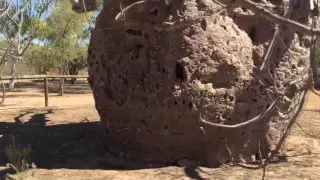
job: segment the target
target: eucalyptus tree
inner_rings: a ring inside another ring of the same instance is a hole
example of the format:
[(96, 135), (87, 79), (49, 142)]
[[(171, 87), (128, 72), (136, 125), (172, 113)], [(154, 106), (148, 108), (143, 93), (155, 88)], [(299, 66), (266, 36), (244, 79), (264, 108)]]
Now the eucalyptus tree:
[[(2, 1), (0, 9), (4, 9), (1, 14), (0, 21), (0, 33), (4, 35), (5, 39), (9, 42), (9, 46), (6, 48), (1, 48), (2, 56), (10, 56), (12, 61), (11, 66), (11, 70), (10, 75), (14, 76), (17, 69), (17, 64), (23, 60), (23, 55), (29, 46), (32, 41), (41, 33), (45, 23), (42, 20), (42, 19), (49, 8), (48, 8), (52, 1), (53, 0), (17, 0), (15, 1), (9, 0)], [(9, 89), (14, 88), (14, 79), (12, 78), (9, 83)], [(6, 62), (4, 62), (2, 66), (5, 66)]]

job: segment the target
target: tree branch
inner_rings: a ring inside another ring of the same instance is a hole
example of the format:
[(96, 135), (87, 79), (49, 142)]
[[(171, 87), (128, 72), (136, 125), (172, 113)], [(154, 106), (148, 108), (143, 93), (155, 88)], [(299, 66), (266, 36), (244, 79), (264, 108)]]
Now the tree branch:
[(207, 121), (201, 117), (201, 112), (200, 115), (200, 121), (213, 127), (220, 127), (230, 129), (235, 129), (243, 127), (249, 125), (258, 121), (262, 119), (268, 114), (276, 107), (277, 100), (278, 99), (274, 100), (267, 110), (263, 113), (247, 121), (233, 125), (227, 125), (214, 123)]
[(2, 11), (4, 12), (1, 12), (0, 17), (1, 18), (5, 16), (5, 14), (6, 16), (13, 4), (13, 1), (11, 0), (10, 1), (10, 2), (7, 6), (2, 9), (0, 9), (0, 11)]
[(270, 43), (266, 53), (264, 57), (263, 62), (260, 68), (261, 73), (265, 68), (266, 64), (269, 60), (270, 54), (273, 50), (275, 45), (276, 40), (279, 34), (279, 31), (280, 27), (276, 27), (276, 30), (275, 30), (273, 38)]
[[(253, 2), (250, 0), (235, 0), (236, 4), (237, 5), (232, 8), (241, 7), (242, 7), (250, 10), (256, 14), (259, 15), (265, 19), (270, 21), (276, 24), (288, 24), (297, 31), (298, 31), (307, 35), (311, 35), (313, 33), (317, 35), (320, 35), (320, 29), (312, 29), (312, 28), (305, 25), (301, 24), (297, 22), (277, 15), (265, 9), (265, 8), (258, 4)], [(230, 0), (220, 0), (221, 3), (228, 5), (230, 5)]]
[(3, 56), (9, 56), (13, 58), (18, 59), (18, 57), (13, 55), (12, 53), (8, 53), (8, 54), (5, 52), (1, 52), (0, 50), (0, 55)]
[(16, 48), (16, 44), (15, 46), (14, 42), (9, 36), (6, 32), (7, 31), (2, 31), (3, 36), (4, 36), (9, 43), (11, 45), (15, 48)]
[(147, 0), (141, 0), (143, 1), (139, 1), (135, 2), (128, 6), (124, 8), (116, 15), (115, 20), (119, 20), (120, 17), (127, 11), (131, 8), (137, 5), (149, 2), (158, 2), (161, 0), (151, 0), (145, 1)]
[[(26, 0), (24, 4), (23, 4), (21, 8), (18, 9), (16, 13), (12, 16), (13, 19), (17, 17), (20, 13), (24, 11), (27, 6), (30, 1), (31, 3), (31, 0)], [(3, 24), (5, 24), (10, 20), (8, 20)]]

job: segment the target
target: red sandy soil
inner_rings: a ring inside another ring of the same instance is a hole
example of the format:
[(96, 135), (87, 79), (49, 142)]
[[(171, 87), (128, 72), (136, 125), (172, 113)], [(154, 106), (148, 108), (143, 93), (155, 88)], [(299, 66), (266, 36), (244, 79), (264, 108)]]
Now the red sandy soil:
[[(19, 173), (14, 177), (26, 180), (57, 180), (68, 179), (83, 180), (87, 179), (94, 180), (122, 180), (159, 179), (163, 180), (172, 179), (197, 179), (238, 180), (251, 180), (262, 179), (262, 170), (251, 170), (225, 165), (219, 168), (212, 169), (200, 167), (194, 168), (170, 167), (128, 170), (118, 167), (113, 167), (107, 164), (103, 139), (103, 131), (99, 123), (99, 117), (95, 109), (93, 97), (87, 84), (79, 82), (75, 85), (66, 84), (64, 97), (58, 96), (56, 82), (50, 82), (49, 107), (44, 108), (43, 86), (41, 82), (22, 81), (18, 83), (15, 92), (9, 92), (4, 106), (0, 107), (0, 132), (3, 136), (0, 140), (0, 147), (5, 147), (9, 138), (9, 134), (14, 134), (17, 140), (24, 145), (30, 144), (33, 149), (29, 160), (35, 163), (38, 167), (23, 173)], [(320, 98), (309, 92), (304, 109), (297, 121), (304, 131), (295, 124), (281, 152), (280, 162), (269, 165), (266, 170), (266, 179), (285, 180), (320, 180)], [(0, 148), (0, 180), (6, 172), (6, 160), (3, 148)]]

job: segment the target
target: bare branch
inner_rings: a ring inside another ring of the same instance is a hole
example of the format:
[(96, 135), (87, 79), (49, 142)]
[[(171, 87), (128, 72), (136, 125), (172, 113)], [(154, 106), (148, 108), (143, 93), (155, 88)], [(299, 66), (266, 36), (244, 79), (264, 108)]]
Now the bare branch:
[(136, 28), (149, 30), (166, 31), (166, 32), (179, 30), (180, 29), (186, 28), (195, 23), (207, 18), (212, 18), (220, 14), (225, 11), (225, 9), (221, 9), (220, 11), (212, 15), (208, 16), (191, 17), (187, 19), (183, 19), (172, 22), (164, 22), (161, 24), (156, 24), (144, 23), (133, 21), (117, 21), (115, 22), (115, 26), (111, 28), (94, 29), (92, 30), (93, 32), (100, 31), (104, 31), (118, 29), (129, 29)]
[[(234, 162), (234, 163), (240, 167), (246, 168), (249, 169), (258, 169), (263, 168), (264, 170), (263, 174), (265, 177), (265, 169), (267, 165), (276, 155), (279, 151), (288, 135), (289, 135), (290, 129), (291, 129), (293, 124), (296, 123), (296, 120), (303, 107), (303, 106), (307, 92), (309, 91), (305, 90), (302, 95), (301, 100), (302, 102), (300, 103), (298, 108), (294, 116), (289, 115), (291, 119), (283, 134), (277, 144), (276, 147), (271, 153), (266, 160), (263, 161), (261, 155), (261, 150), (259, 150), (260, 160), (261, 158), (261, 163), (258, 165), (252, 165), (241, 163), (237, 163), (234, 159), (230, 149), (228, 145), (226, 143), (226, 147), (229, 153), (229, 154)], [(260, 149), (260, 143), (259, 145), (259, 149)]]
[[(30, 0), (26, 0), (22, 6), (22, 7), (18, 9), (16, 13), (12, 16), (10, 17), (14, 19), (15, 18), (22, 12), (24, 12), (24, 11), (28, 5), (30, 1), (31, 3), (31, 0)], [(6, 24), (9, 20), (5, 22)]]
[[(266, 6), (266, 4), (261, 4), (255, 3), (249, 0), (235, 0), (234, 4), (230, 4), (229, 0), (218, 0), (220, 1), (219, 5), (226, 7), (229, 11), (237, 7), (243, 7), (250, 10), (255, 13), (259, 15), (265, 19), (270, 21), (276, 24), (287, 24), (297, 31), (303, 33), (307, 35), (311, 35), (313, 33), (320, 36), (320, 29), (313, 29), (305, 25), (289, 19), (277, 15), (265, 9), (263, 6)], [(192, 20), (183, 20), (183, 22), (177, 23), (172, 24), (172, 22), (168, 22), (161, 25), (145, 23), (133, 22), (135, 21), (125, 22), (121, 23), (117, 22), (118, 27), (114, 28), (109, 28), (95, 29), (92, 31), (98, 31), (113, 30), (117, 28), (132, 28), (137, 27), (141, 29), (148, 29), (162, 31), (169, 31), (176, 30), (181, 28), (190, 26), (190, 22), (195, 23), (197, 18), (193, 17)], [(139, 1), (132, 4), (123, 9), (116, 15), (115, 20), (119, 20), (120, 17), (129, 9), (136, 5), (141, 4), (148, 2), (155, 2), (160, 0), (154, 0), (150, 1)], [(165, 27), (162, 25), (171, 25), (171, 27)], [(200, 18), (207, 18), (212, 16), (202, 17)]]
[[(34, 32), (31, 32), (31, 30), (30, 30), (30, 34), (28, 38), (22, 42), (20, 38), (18, 44), (19, 47), (17, 49), (18, 52), (18, 56), (19, 56), (23, 55), (26, 50), (29, 46), (34, 37)], [(48, 0), (44, 6), (40, 11), (38, 15), (37, 14), (37, 18), (40, 18), (44, 12), (48, 7), (52, 1), (53, 0)], [(19, 27), (19, 31), (20, 30), (23, 21), (23, 15), (22, 18), (18, 27)], [(18, 31), (17, 35), (18, 34), (20, 37), (20, 32)]]
[(83, 6), (84, 8), (84, 12), (87, 20), (89, 24), (90, 27), (92, 24), (91, 20), (89, 19), (88, 14), (84, 0), (82, 0)]
[[(233, 8), (240, 7), (242, 7), (250, 10), (256, 14), (259, 15), (267, 20), (277, 24), (288, 24), (297, 31), (298, 31), (307, 35), (311, 35), (313, 33), (317, 35), (320, 35), (320, 29), (313, 29), (307, 26), (292, 20), (279, 16), (265, 9), (265, 8), (258, 4), (250, 0), (235, 0)], [(223, 4), (225, 4), (230, 6), (230, 1), (228, 0), (218, 0)]]
[[(230, 148), (227, 142), (227, 140), (225, 140), (225, 146), (231, 159), (234, 164), (235, 165), (243, 168), (250, 169), (258, 169), (262, 167), (263, 167), (264, 164), (263, 163), (262, 156), (261, 159), (261, 164), (257, 166), (258, 165), (251, 165), (242, 163), (238, 163), (235, 159), (233, 154), (232, 153)], [(261, 155), (260, 142), (260, 140), (258, 146), (260, 155)]]
[(284, 141), (289, 134), (289, 132), (294, 123), (295, 123), (298, 116), (301, 111), (302, 110), (306, 95), (308, 91), (306, 89), (303, 93), (301, 100), (302, 101), (299, 106), (295, 114), (291, 119), (283, 134), (280, 139), (277, 145), (276, 146), (276, 147), (271, 153), (267, 160), (268, 161), (274, 157), (279, 151), (284, 142)]
[(37, 17), (37, 18), (41, 18), (42, 15), (52, 2), (54, 0), (47, 0), (47, 2), (46, 3), (40, 11)]
[(13, 5), (13, 1), (11, 0), (7, 6), (2, 9), (0, 9), (0, 11), (2, 11), (4, 12), (1, 12), (0, 17), (0, 18), (6, 16), (9, 11), (12, 7)]
[(12, 52), (14, 51), (10, 48), (4, 48), (0, 47), (0, 52), (3, 51), (8, 51)]
[(13, 58), (18, 59), (18, 57), (14, 55), (12, 54), (14, 53), (8, 53), (8, 54), (5, 52), (0, 52), (0, 55), (3, 56), (9, 56)]
[(227, 140), (225, 138), (225, 146), (232, 161), (235, 165), (237, 164), (235, 158), (234, 160), (234, 156), (233, 156), (230, 148), (229, 148)]
[(14, 18), (9, 15), (8, 14), (9, 19), (16, 25), (19, 26), (19, 24)]
[(137, 5), (146, 3), (151, 2), (158, 2), (161, 0), (151, 0), (145, 1), (147, 0), (141, 0), (143, 1), (139, 1), (135, 2), (128, 6), (124, 8), (116, 15), (115, 20), (119, 20), (120, 17), (127, 11), (133, 7)]
[(2, 31), (3, 36), (4, 36), (9, 43), (11, 45), (16, 48), (16, 46), (14, 42), (14, 40), (13, 40), (8, 36), (10, 35), (6, 35), (8, 34), (4, 31)]
[(272, 52), (275, 45), (276, 40), (279, 34), (279, 27), (276, 27), (276, 29), (274, 33), (274, 35), (270, 43), (266, 53), (264, 57), (263, 62), (260, 68), (260, 71), (263, 71), (265, 68), (266, 64), (268, 61), (270, 57), (270, 53)]
[(243, 127), (249, 125), (258, 121), (262, 119), (268, 114), (276, 107), (277, 100), (278, 99), (274, 100), (267, 110), (262, 114), (260, 114), (257, 116), (247, 121), (233, 125), (227, 125), (214, 123), (204, 120), (201, 116), (201, 112), (200, 115), (200, 121), (213, 127), (219, 127), (231, 129), (235, 129)]
[[(318, 137), (307, 132), (306, 132), (298, 122), (295, 122), (297, 126), (301, 129), (301, 131), (310, 137), (317, 139)], [(290, 114), (291, 118), (292, 118), (292, 117)]]

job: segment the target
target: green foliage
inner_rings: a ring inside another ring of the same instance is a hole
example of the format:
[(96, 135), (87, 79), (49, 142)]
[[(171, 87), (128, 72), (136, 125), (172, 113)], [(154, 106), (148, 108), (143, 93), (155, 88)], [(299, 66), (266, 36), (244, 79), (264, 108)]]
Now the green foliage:
[[(0, 18), (0, 28), (1, 32), (5, 32), (11, 37), (13, 36), (14, 32), (17, 28), (17, 27), (14, 23), (10, 18), (11, 17), (14, 15), (17, 9), (18, 8), (14, 5), (13, 4), (7, 13), (8, 14), (1, 17)], [(0, 1), (0, 8), (5, 8), (7, 4), (6, 1)]]
[(98, 6), (97, 7), (97, 11), (101, 11), (103, 7), (104, 0), (96, 0)]
[[(39, 23), (39, 29), (38, 39), (44, 44), (43, 46), (33, 47), (30, 51), (27, 56), (27, 62), (28, 66), (35, 68), (36, 72), (41, 74), (45, 71), (54, 68), (59, 68), (63, 73), (67, 73), (67, 68), (68, 62), (74, 59), (86, 59), (87, 53), (87, 46), (84, 42), (88, 39), (88, 32), (85, 27), (89, 24), (85, 14), (79, 14), (72, 11), (71, 4), (69, 1), (61, 0), (54, 0), (53, 3), (52, 11), (46, 20), (46, 23)], [(88, 15), (90, 19), (94, 13), (90, 13)]]
[[(9, 14), (13, 16), (19, 8), (21, 8), (25, 2), (29, 2), (22, 14), (23, 18), (22, 24), (20, 28), (21, 46), (22, 48), (29, 41), (34, 39), (41, 43), (39, 45), (33, 44), (27, 45), (20, 55), (24, 59), (20, 62), (18, 70), (19, 72), (21, 67), (27, 66), (29, 70), (29, 74), (34, 73), (40, 74), (52, 68), (59, 68), (63, 73), (67, 73), (67, 68), (68, 62), (77, 59), (84, 63), (86, 62), (87, 50), (87, 43), (90, 36), (88, 29), (89, 22), (85, 14), (80, 14), (73, 12), (70, 1), (64, 0), (18, 0), (11, 9)], [(19, 29), (19, 25), (16, 23), (19, 19), (17, 16), (14, 22), (7, 16), (0, 18), (0, 31), (4, 33), (8, 37), (12, 39), (17, 33)], [(10, 61), (8, 61), (7, 67), (3, 73), (7, 75), (10, 71)], [(92, 19), (94, 12), (88, 13), (88, 18)], [(2, 45), (0, 41), (0, 46), (8, 46), (8, 44)], [(99, 0), (101, 6), (103, 1)], [(0, 2), (0, 8), (2, 2)], [(6, 58), (9, 60), (12, 58)]]
[[(49, 4), (50, 4), (51, 0), (42, 0), (34, 2), (31, 0), (20, 0), (15, 3), (14, 4), (10, 10), (8, 14), (8, 16), (5, 16), (0, 19), (1, 26), (1, 30), (7, 37), (12, 39), (13, 38), (19, 33), (22, 38), (22, 39), (26, 40), (26, 37), (35, 37), (37, 34), (39, 29), (41, 29), (39, 26), (41, 25), (40, 21), (43, 14), (47, 9)], [(20, 11), (18, 10), (23, 9)], [(16, 13), (19, 12), (21, 13)]]
[[(28, 67), (29, 66), (26, 66), (25, 62), (29, 62), (24, 60), (18, 65), (18, 69), (16, 73), (17, 75), (21, 75), (32, 74), (32, 73)], [(11, 59), (8, 55), (4, 60), (8, 62), (7, 63), (6, 67), (1, 75), (5, 76), (9, 76), (10, 74), (11, 60)], [(4, 40), (2, 41), (0, 41), (0, 48), (7, 48), (9, 44), (8, 41)], [(32, 50), (34, 46), (38, 46), (36, 45), (30, 44), (30, 48), (25, 51), (27, 52), (23, 55), (23, 59), (25, 59), (30, 52), (31, 48)], [(0, 56), (0, 63), (0, 67), (2, 67), (2, 65), (3, 61), (1, 61), (2, 60), (2, 56)]]
[(16, 141), (14, 136), (11, 136), (11, 143), (5, 148), (5, 152), (7, 159), (10, 164), (10, 165), (17, 173), (22, 172), (28, 169), (28, 162), (31, 149), (29, 144), (27, 147), (22, 147), (22, 145), (18, 144)]
[[(45, 33), (47, 30), (47, 25), (44, 21), (39, 18), (38, 18), (30, 17), (32, 18), (28, 18), (25, 22), (24, 20), (23, 29), (26, 30), (28, 29), (31, 32), (33, 37), (42, 37)], [(27, 33), (26, 31), (25, 33)]]
[(44, 47), (38, 46), (32, 46), (34, 47), (30, 48), (30, 52), (26, 53), (26, 59), (25, 61), (27, 65), (29, 68), (33, 68), (33, 73), (38, 74), (42, 74), (46, 71), (55, 66), (55, 62), (53, 58), (53, 52), (49, 47), (43, 46)]

